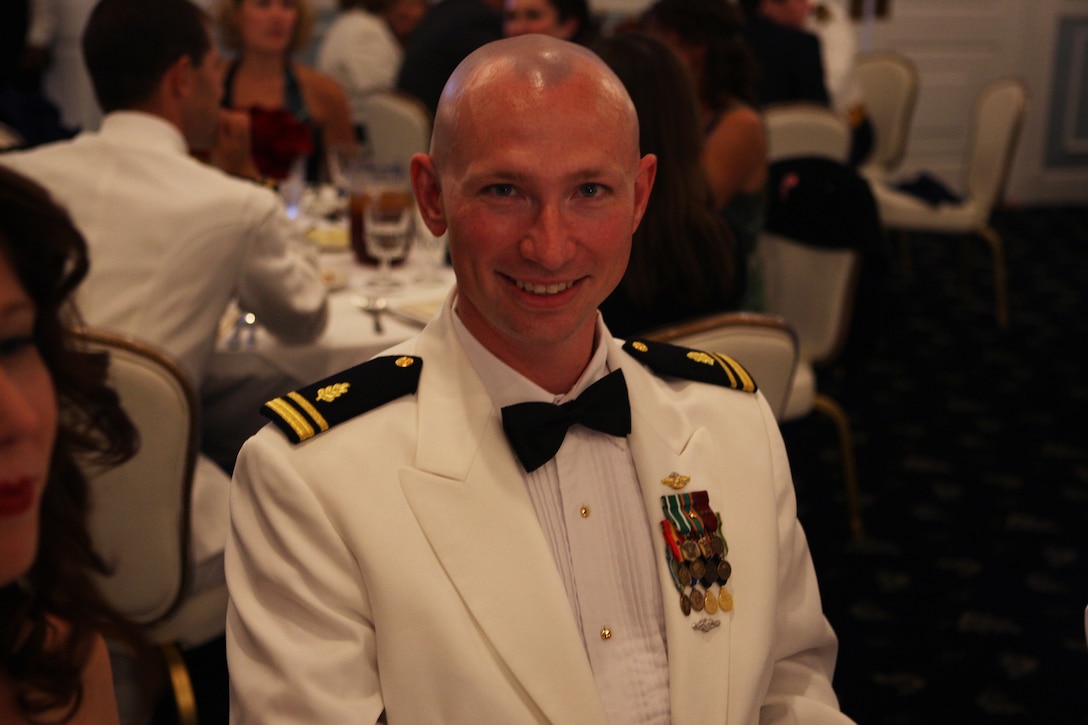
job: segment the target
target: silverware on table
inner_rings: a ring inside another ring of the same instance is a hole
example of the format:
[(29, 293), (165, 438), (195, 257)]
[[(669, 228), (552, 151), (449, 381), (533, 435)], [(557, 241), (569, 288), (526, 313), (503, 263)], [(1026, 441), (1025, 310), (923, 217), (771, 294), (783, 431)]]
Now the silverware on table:
[(374, 322), (374, 332), (379, 335), (384, 334), (384, 329), (381, 320), (381, 316), (388, 308), (388, 304), (386, 299), (381, 297), (355, 296), (352, 299), (353, 304), (359, 309), (371, 315)]
[(362, 311), (372, 315), (376, 317), (375, 333), (382, 334), (379, 316), (388, 315), (405, 324), (420, 328), (425, 326), (426, 322), (412, 315), (405, 313), (390, 305), (385, 298), (379, 297), (360, 296), (356, 295), (352, 299), (353, 305)]

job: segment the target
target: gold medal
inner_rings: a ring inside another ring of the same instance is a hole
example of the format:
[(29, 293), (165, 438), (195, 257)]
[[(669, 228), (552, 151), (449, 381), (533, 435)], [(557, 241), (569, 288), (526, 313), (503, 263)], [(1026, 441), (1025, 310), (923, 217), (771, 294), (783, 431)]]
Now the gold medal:
[(697, 543), (692, 540), (686, 540), (681, 543), (680, 548), (684, 559), (690, 562), (699, 558), (701, 552)]
[(707, 614), (712, 615), (716, 613), (719, 608), (719, 604), (717, 596), (708, 589), (704, 598), (704, 606)]
[(703, 557), (707, 559), (711, 558), (715, 553), (712, 546), (711, 538), (707, 536), (704, 536), (698, 540), (698, 544)]
[(718, 596), (718, 603), (721, 611), (728, 612), (732, 610), (734, 604), (732, 596), (724, 586), (722, 586)]
[(705, 605), (705, 596), (701, 589), (695, 587), (692, 592), (689, 599), (691, 609), (698, 611), (702, 611)]

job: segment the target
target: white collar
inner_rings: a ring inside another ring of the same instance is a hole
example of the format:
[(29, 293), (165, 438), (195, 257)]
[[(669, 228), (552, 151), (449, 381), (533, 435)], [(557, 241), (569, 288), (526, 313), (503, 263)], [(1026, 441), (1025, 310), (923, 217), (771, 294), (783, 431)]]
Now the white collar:
[(596, 320), (597, 342), (591, 359), (579, 378), (569, 391), (558, 395), (551, 393), (512, 368), (497, 357), (474, 337), (457, 314), (455, 298), (450, 312), (454, 332), (470, 363), (480, 379), (495, 406), (500, 409), (505, 406), (522, 402), (539, 402), (562, 403), (574, 398), (590, 385), (607, 374), (607, 346), (603, 343), (610, 335), (598, 311)]

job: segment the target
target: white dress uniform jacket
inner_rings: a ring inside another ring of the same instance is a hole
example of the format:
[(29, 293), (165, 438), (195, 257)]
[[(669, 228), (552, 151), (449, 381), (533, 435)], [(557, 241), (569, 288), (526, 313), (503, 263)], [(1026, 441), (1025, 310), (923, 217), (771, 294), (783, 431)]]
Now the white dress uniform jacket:
[[(232, 298), (255, 315), (266, 328), (287, 341), (308, 342), (323, 332), (327, 317), (326, 290), (315, 262), (307, 259), (274, 192), (259, 185), (231, 177), (191, 157), (179, 129), (159, 117), (144, 113), (126, 111), (107, 114), (99, 132), (82, 134), (74, 139), (2, 156), (0, 162), (42, 184), (69, 213), (89, 245), (90, 272), (75, 294), (80, 311), (87, 324), (121, 332), (157, 345), (180, 364), (198, 390), (215, 345), (220, 320)], [(197, 563), (221, 554), (227, 527), (227, 476), (202, 457), (193, 485), (193, 553)]]
[[(375, 723), (383, 713), (387, 723), (605, 723), (604, 710), (569, 601), (496, 409), (455, 337), (450, 300), (421, 334), (390, 351), (423, 359), (418, 389), (294, 446), (276, 427), (267, 426), (244, 445), (235, 473), (226, 566), (231, 599), (227, 627), (232, 723)], [(711, 507), (720, 512), (729, 547), (734, 610), (712, 616), (720, 625), (703, 631), (693, 627), (706, 613), (683, 615), (661, 543), (659, 581), (664, 597), (673, 724), (846, 723), (830, 684), (838, 642), (822, 612), (811, 556), (797, 519), (787, 459), (774, 417), (762, 395), (654, 375), (608, 338), (607, 367), (624, 370), (633, 416), (629, 442), (654, 532), (662, 518), (660, 496), (675, 492), (660, 481), (674, 471), (692, 477), (687, 490), (708, 490)]]

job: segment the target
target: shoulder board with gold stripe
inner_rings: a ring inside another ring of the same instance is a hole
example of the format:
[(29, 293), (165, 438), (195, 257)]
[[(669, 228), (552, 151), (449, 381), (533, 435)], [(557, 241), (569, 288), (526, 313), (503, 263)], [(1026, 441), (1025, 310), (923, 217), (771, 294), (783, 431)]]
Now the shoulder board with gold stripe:
[(637, 340), (626, 341), (623, 349), (656, 373), (721, 386), (752, 393), (757, 390), (756, 383), (749, 373), (734, 359), (724, 354), (700, 351), (665, 343)]
[(305, 441), (336, 425), (416, 390), (423, 362), (421, 358), (410, 356), (384, 356), (376, 358), (297, 390), (269, 401), (261, 409), (261, 414), (270, 419), (294, 443)]

